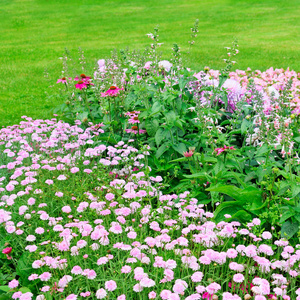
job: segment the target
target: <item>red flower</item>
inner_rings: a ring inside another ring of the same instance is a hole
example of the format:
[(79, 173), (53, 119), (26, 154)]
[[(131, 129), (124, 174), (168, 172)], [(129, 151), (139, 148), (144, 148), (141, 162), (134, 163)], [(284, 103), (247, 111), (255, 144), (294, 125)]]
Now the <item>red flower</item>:
[(2, 251), (3, 254), (10, 254), (12, 251), (12, 247), (6, 247), (8, 248), (4, 248)]

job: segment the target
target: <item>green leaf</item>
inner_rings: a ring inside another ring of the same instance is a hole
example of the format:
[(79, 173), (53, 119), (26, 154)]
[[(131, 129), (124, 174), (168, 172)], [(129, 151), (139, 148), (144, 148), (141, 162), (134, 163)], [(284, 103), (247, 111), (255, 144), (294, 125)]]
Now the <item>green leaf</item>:
[[(237, 202), (238, 201), (228, 201), (221, 203), (217, 208), (214, 213), (216, 221), (218, 222), (225, 219), (224, 216), (226, 214), (233, 215), (239, 211), (241, 210), (244, 211), (242, 207), (243, 206), (238, 205)], [(240, 204), (242, 204), (241, 202)]]
[(7, 292), (11, 290), (12, 289), (8, 286), (0, 286), (0, 290), (4, 292)]
[(161, 112), (162, 104), (161, 106), (160, 102), (156, 101), (151, 108), (151, 116), (152, 116), (160, 112)]
[(288, 219), (296, 214), (294, 213), (296, 212), (290, 211), (285, 211), (282, 215), (279, 222), (282, 224), (283, 223)]
[(291, 189), (292, 193), (292, 198), (293, 198), (299, 194), (300, 192), (300, 185), (296, 184), (297, 183), (292, 183)]
[(17, 275), (19, 275), (21, 280), (20, 280), (22, 285), (25, 286), (30, 284), (30, 282), (28, 279), (28, 274), (31, 272), (32, 268), (29, 258), (29, 254), (30, 255), (28, 252), (24, 252), (19, 259), (17, 264), (16, 271)]
[(157, 145), (157, 147), (160, 145), (162, 140), (166, 137), (167, 133), (167, 131), (165, 129), (161, 128), (159, 128), (156, 132), (155, 137), (155, 141)]
[(23, 293), (31, 292), (32, 291), (28, 288), (26, 287), (22, 287), (18, 290), (21, 291)]
[(255, 187), (250, 186), (244, 189), (237, 188), (236, 186), (228, 185), (220, 185), (218, 186), (214, 186), (207, 189), (205, 190), (209, 191), (213, 191), (225, 194), (238, 201), (242, 203), (246, 203), (250, 201), (253, 202), (260, 200), (261, 202), (261, 192), (260, 190), (255, 188)]
[(170, 163), (177, 162), (181, 162), (188, 161), (188, 158), (184, 157), (183, 157), (169, 161)]
[(159, 127), (159, 123), (157, 119), (154, 119), (150, 120), (146, 120), (145, 123), (145, 127), (148, 135), (150, 136), (154, 136)]
[(174, 144), (173, 143), (172, 148), (180, 154), (183, 155), (183, 153), (187, 151), (187, 148), (185, 144), (184, 143), (180, 143), (178, 144)]
[(188, 82), (188, 81), (185, 77), (181, 77), (179, 80), (179, 86), (180, 90), (183, 90), (186, 85)]
[(257, 157), (261, 156), (266, 153), (269, 152), (268, 146), (265, 144), (260, 147), (257, 147), (258, 149), (255, 156)]
[(176, 113), (174, 111), (170, 111), (165, 114), (165, 115), (167, 123), (171, 125), (174, 125), (176, 118)]
[(215, 173), (216, 176), (222, 171), (224, 170), (224, 162), (220, 159), (218, 159), (217, 163), (214, 167), (213, 169)]
[(89, 113), (87, 112), (81, 112), (83, 113), (79, 113), (77, 116), (77, 118), (83, 122), (84, 120), (88, 118)]
[(250, 120), (244, 119), (241, 125), (241, 133), (244, 134), (246, 133), (248, 129), (252, 124), (252, 122), (248, 121)]
[(194, 179), (198, 178), (205, 179), (206, 179), (206, 174), (203, 172), (199, 172), (201, 173), (197, 173), (189, 175), (184, 175), (185, 178)]
[(281, 230), (281, 236), (283, 237), (287, 237), (288, 239), (292, 237), (298, 232), (299, 228), (299, 224), (297, 223), (292, 223), (291, 221), (287, 221), (282, 225)]
[(286, 192), (290, 187), (291, 186), (287, 183), (283, 183), (285, 184), (280, 184), (280, 189), (278, 193), (277, 192), (277, 196), (281, 196), (285, 194)]
[(158, 149), (155, 155), (158, 159), (162, 154), (168, 150), (167, 145), (166, 143), (165, 143), (161, 145)]
[(239, 211), (233, 214), (231, 220), (234, 219), (238, 219), (238, 220), (243, 222), (247, 222), (251, 220), (252, 220), (252, 215), (248, 213), (244, 210), (239, 210)]
[(175, 121), (174, 124), (175, 126), (183, 130), (184, 130), (183, 126), (182, 125), (182, 121), (179, 119)]

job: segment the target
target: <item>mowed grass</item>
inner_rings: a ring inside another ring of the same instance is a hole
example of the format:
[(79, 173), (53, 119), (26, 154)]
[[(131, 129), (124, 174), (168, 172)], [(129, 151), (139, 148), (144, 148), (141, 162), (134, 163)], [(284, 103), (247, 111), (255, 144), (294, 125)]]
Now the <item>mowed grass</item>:
[[(79, 47), (83, 49), (91, 71), (96, 59), (107, 57), (114, 48), (119, 49), (128, 46), (132, 49), (138, 48), (142, 49), (152, 41), (145, 36), (158, 24), (160, 28), (160, 42), (164, 43), (161, 49), (168, 59), (173, 42), (181, 46), (184, 58), (189, 66), (199, 69), (207, 65), (213, 68), (223, 68), (223, 60), (226, 54), (225, 46), (230, 46), (234, 39), (238, 40), (241, 52), (236, 59), (239, 63), (235, 66), (240, 69), (250, 68), (263, 70), (270, 67), (300, 69), (300, 0), (234, 0), (230, 1), (222, 0), (68, 0), (0, 0), (1, 33), (0, 78), (0, 126), (12, 125), (20, 121), (20, 116), (27, 115), (36, 118), (49, 118), (53, 113), (52, 109), (59, 104), (57, 99), (46, 95), (55, 92), (56, 87), (50, 88), (61, 74), (62, 65), (59, 59), (63, 54), (66, 47), (76, 59)], [(186, 55), (191, 28), (196, 18), (199, 18), (199, 33), (190, 55)], [(45, 68), (49, 74), (49, 82), (44, 77)]]

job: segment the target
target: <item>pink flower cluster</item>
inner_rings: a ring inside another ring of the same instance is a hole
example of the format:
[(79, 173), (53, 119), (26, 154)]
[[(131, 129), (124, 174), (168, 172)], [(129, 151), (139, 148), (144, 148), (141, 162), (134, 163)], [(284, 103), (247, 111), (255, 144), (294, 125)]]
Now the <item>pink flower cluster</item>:
[(243, 227), (239, 222), (214, 222), (212, 213), (207, 211), (188, 191), (181, 194), (164, 194), (160, 191), (161, 177), (148, 177), (144, 163), (145, 156), (149, 154), (147, 147), (138, 149), (123, 141), (111, 147), (96, 141), (102, 131), (100, 126), (92, 126), (85, 129), (80, 128), (80, 122), (73, 126), (56, 120), (34, 120), (28, 118), (19, 125), (0, 129), (0, 147), (9, 151), (3, 151), (4, 161), (0, 168), (8, 174), (1, 179), (0, 218), (0, 227), (10, 239), (9, 249), (0, 249), (3, 254), (11, 254), (17, 261), (22, 254), (27, 255), (28, 279), (38, 288), (39, 294), (19, 291), (19, 280), (13, 279), (8, 285), (14, 290), (13, 299), (27, 300), (32, 299), (63, 298), (69, 300), (84, 299), (140, 299), (187, 300), (206, 299), (241, 300), (248, 295), (257, 300), (272, 299), (300, 300), (299, 278), (300, 270), (300, 246), (292, 247), (285, 239), (278, 239), (260, 226), (260, 219), (255, 219)]

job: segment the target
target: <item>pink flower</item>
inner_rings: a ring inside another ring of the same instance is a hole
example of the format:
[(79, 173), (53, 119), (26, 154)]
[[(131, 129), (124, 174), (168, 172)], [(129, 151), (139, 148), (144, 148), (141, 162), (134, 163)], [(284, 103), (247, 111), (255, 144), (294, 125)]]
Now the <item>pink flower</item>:
[(112, 193), (107, 193), (105, 196), (105, 198), (109, 201), (113, 200), (115, 197), (116, 196)]
[(62, 77), (61, 79), (58, 79), (56, 83), (61, 83), (59, 82), (67, 84), (67, 82), (66, 77)]
[(105, 289), (101, 288), (102, 289), (97, 290), (96, 294), (96, 298), (98, 299), (102, 299), (106, 297), (107, 295), (107, 293)]
[(67, 205), (67, 206), (62, 207), (62, 211), (65, 213), (70, 213), (72, 211), (70, 206)]
[(272, 234), (270, 232), (266, 231), (265, 230), (262, 234), (262, 238), (265, 239), (271, 239), (272, 238)]
[(156, 293), (153, 291), (152, 291), (148, 294), (148, 298), (151, 299), (155, 299), (156, 297)]
[(47, 272), (43, 272), (45, 273), (42, 273), (39, 277), (40, 280), (43, 281), (47, 281), (52, 277), (51, 273)]
[(191, 280), (194, 282), (201, 282), (201, 281), (203, 277), (203, 273), (201, 272), (196, 272), (191, 276)]
[(126, 300), (126, 296), (123, 294), (119, 296), (118, 295), (117, 300)]
[(211, 295), (215, 293), (222, 288), (221, 287), (219, 284), (218, 284), (214, 282), (210, 284), (206, 287), (206, 291), (210, 294), (211, 294)]
[(112, 96), (112, 97), (117, 96), (120, 92), (120, 91), (124, 89), (123, 87), (121, 88), (116, 87), (118, 86), (111, 86), (106, 92), (102, 93), (101, 92), (101, 97)]
[(121, 269), (121, 273), (125, 273), (126, 274), (131, 272), (131, 267), (127, 265), (123, 266)]
[(233, 146), (229, 147), (230, 146), (223, 145), (225, 146), (221, 148), (217, 148), (213, 151), (217, 152), (217, 155), (219, 155), (223, 152), (229, 150), (235, 150)]
[(245, 279), (243, 274), (239, 273), (235, 274), (233, 277), (233, 281), (238, 283), (242, 283), (244, 280)]
[(14, 279), (8, 283), (8, 285), (11, 289), (16, 288), (19, 284), (18, 280)]
[(67, 300), (76, 300), (77, 299), (77, 295), (73, 294), (71, 294), (67, 296), (66, 299)]
[(18, 291), (20, 292), (17, 292), (13, 293), (12, 298), (13, 299), (19, 299), (20, 297), (21, 295), (22, 297), (22, 292)]
[(82, 90), (83, 89), (88, 87), (92, 85), (94, 85), (94, 84), (90, 82), (91, 77), (86, 76), (85, 74), (81, 74), (81, 76), (80, 74), (81, 80), (77, 77), (74, 78), (74, 80), (80, 80), (77, 83), (76, 85), (75, 83), (75, 88)]
[(42, 234), (46, 231), (41, 227), (37, 227), (39, 228), (36, 228), (35, 233), (38, 234)]
[(116, 290), (117, 286), (116, 282), (113, 280), (109, 280), (111, 281), (107, 281), (106, 280), (105, 285), (106, 290), (111, 291), (112, 291)]
[(74, 174), (75, 173), (79, 172), (81, 170), (77, 167), (74, 167), (70, 169), (70, 172)]
[(72, 274), (78, 275), (82, 273), (83, 271), (81, 267), (79, 266), (74, 266), (71, 271)]
[(168, 300), (170, 296), (172, 293), (170, 290), (162, 290), (161, 294), (160, 292), (160, 297), (164, 300)]
[(183, 152), (183, 155), (186, 157), (192, 157), (194, 153), (194, 151), (192, 150), (187, 151), (189, 152), (185, 151), (187, 152)]

